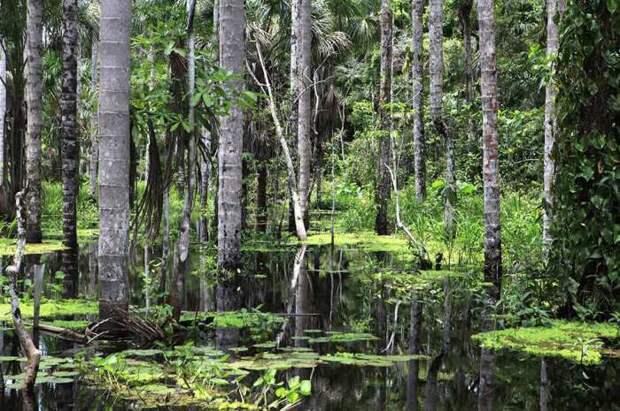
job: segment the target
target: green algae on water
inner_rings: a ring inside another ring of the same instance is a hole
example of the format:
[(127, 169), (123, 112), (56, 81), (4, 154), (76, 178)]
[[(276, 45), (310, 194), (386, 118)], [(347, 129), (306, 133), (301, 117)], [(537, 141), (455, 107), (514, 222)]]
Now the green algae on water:
[(600, 323), (572, 322), (560, 320), (552, 320), (548, 326), (515, 328), (486, 332), (474, 335), (472, 339), (478, 342), (482, 347), (494, 350), (508, 349), (522, 352), (539, 357), (559, 357), (572, 362), (593, 365), (599, 364), (605, 351), (602, 339), (616, 339), (620, 336), (618, 326), (610, 323)]
[[(26, 244), (25, 251), (24, 251), (26, 255), (36, 254), (45, 254), (60, 251), (67, 249), (63, 244), (61, 240), (45, 240), (41, 243), (31, 244)], [(0, 256), (11, 256), (15, 254), (17, 241), (16, 239), (0, 238)]]
[[(40, 318), (49, 318), (73, 315), (85, 315), (98, 313), (98, 303), (95, 301), (79, 299), (73, 300), (47, 300), (41, 303), (40, 310)], [(32, 318), (33, 314), (33, 301), (22, 301), (20, 306), (22, 318)], [(0, 303), (0, 321), (11, 321), (11, 307), (9, 302)]]

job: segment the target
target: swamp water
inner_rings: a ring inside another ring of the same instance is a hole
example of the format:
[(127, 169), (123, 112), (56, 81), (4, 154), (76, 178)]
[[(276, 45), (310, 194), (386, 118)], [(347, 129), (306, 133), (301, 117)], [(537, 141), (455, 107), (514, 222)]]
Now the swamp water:
[[(297, 246), (259, 243), (244, 251), (245, 273), (218, 282), (208, 276), (210, 260), (197, 246), (192, 251), (185, 285), (183, 323), (193, 344), (172, 349), (163, 347), (146, 350), (133, 350), (105, 359), (92, 359), (93, 353), (80, 354), (80, 346), (56, 336), (39, 335), (43, 358), (31, 409), (38, 410), (122, 410), (129, 409), (188, 410), (235, 408), (253, 398), (263, 406), (276, 401), (278, 410), (299, 399), (297, 409), (320, 410), (477, 410), (481, 348), (474, 335), (480, 330), (483, 289), (479, 273), (440, 271), (413, 272), (407, 253), (388, 247), (310, 245), (300, 261)], [(486, 351), (485, 362), (495, 373), (489, 400), (494, 409), (607, 410), (620, 409), (620, 360), (610, 347), (617, 347), (617, 335), (578, 337), (569, 333), (563, 337), (575, 341), (559, 348), (544, 340), (534, 343), (542, 352), (519, 346), (516, 334), (509, 333), (507, 340), (515, 350)], [(96, 304), (77, 302), (82, 314), (59, 314), (50, 309), (62, 291), (61, 253), (51, 253), (29, 258), (29, 263), (45, 264), (42, 323), (80, 327), (96, 319)], [(134, 249), (130, 274), (133, 305), (156, 312), (162, 267), (159, 250)], [(0, 402), (0, 410), (22, 410), (24, 402), (16, 385), (20, 369), (20, 349), (8, 317), (0, 308), (0, 363), (5, 385)], [(96, 246), (87, 244), (81, 247), (78, 294), (81, 299), (97, 299)], [(419, 355), (410, 355), (407, 348), (415, 344)], [(145, 275), (144, 254), (152, 258)], [(28, 302), (22, 302), (22, 310), (28, 315)], [(500, 337), (487, 341), (501, 346)], [(409, 341), (412, 334), (418, 335), (417, 344)]]

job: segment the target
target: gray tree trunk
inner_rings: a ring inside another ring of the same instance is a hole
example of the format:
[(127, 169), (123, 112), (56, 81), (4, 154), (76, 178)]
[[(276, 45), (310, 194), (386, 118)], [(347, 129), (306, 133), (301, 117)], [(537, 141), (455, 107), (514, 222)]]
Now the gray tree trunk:
[[(91, 120), (90, 151), (89, 174), (89, 194), (91, 198), (96, 199), (97, 195), (98, 164), (99, 146), (97, 127), (98, 120), (97, 115), (98, 111), (92, 112)], [(91, 87), (97, 96), (98, 92), (98, 60), (99, 62), (98, 53), (99, 55), (98, 47), (99, 39), (93, 37), (92, 41), (91, 56)]]
[(4, 122), (5, 124), (6, 104), (7, 93), (6, 86), (6, 58), (3, 47), (1, 46), (2, 42), (0, 38), (0, 191), (4, 194), (5, 172), (5, 129)]
[(312, 29), (312, 21), (311, 17), (312, 7), (310, 0), (293, 0), (298, 4), (296, 16), (297, 20), (293, 20), (293, 29), (296, 33), (296, 70), (295, 74), (297, 109), (297, 146), (299, 165), (299, 179), (298, 186), (302, 213), (305, 217), (308, 210), (312, 150), (311, 146), (312, 118), (311, 91)]
[(474, 93), (473, 86), (472, 59), (472, 48), (471, 37), (472, 33), (471, 22), (471, 12), (473, 5), (473, 0), (462, 0), (459, 6), (458, 12), (463, 36), (464, 58), (465, 97), (468, 103), (472, 102)]
[(453, 238), (455, 230), (454, 223), (454, 211), (456, 196), (455, 165), (454, 164), (454, 144), (451, 132), (442, 114), (443, 106), (443, 0), (430, 0), (429, 34), (430, 42), (430, 57), (429, 61), (430, 73), (430, 102), (431, 116), (434, 126), (438, 133), (443, 137), (445, 144), (445, 153), (446, 163), (445, 182), (444, 229), (449, 238)]
[(130, 68), (130, 52), (129, 47), (132, 7), (131, 2), (116, 0), (101, 0), (100, 34), (100, 85), (99, 108), (99, 189), (100, 231), (98, 255), (100, 292), (99, 303), (99, 314), (101, 318), (109, 318), (126, 314), (128, 309), (128, 247), (130, 146), (129, 114)]
[(63, 244), (68, 248), (62, 254), (65, 277), (64, 298), (74, 298), (77, 294), (78, 261), (77, 224), (77, 200), (79, 188), (79, 153), (77, 133), (77, 53), (78, 34), (77, 19), (78, 7), (77, 0), (63, 0), (63, 65), (61, 101), (62, 162), (63, 196)]
[[(187, 175), (184, 184), (186, 184), (186, 191), (185, 195), (178, 241), (174, 260), (173, 277), (170, 295), (174, 313), (174, 318), (178, 320), (180, 316), (183, 303), (185, 277), (188, 267), (188, 263), (191, 229), (191, 214), (193, 206), (193, 201), (195, 174), (195, 117), (194, 106), (191, 104), (195, 86), (195, 50), (193, 29), (190, 20), (188, 20), (188, 38), (187, 42), (188, 52), (188, 69), (187, 73), (188, 87), (188, 118), (191, 130), (189, 134), (188, 149), (186, 152), (187, 157), (187, 161), (185, 162)], [(195, 1), (187, 0), (186, 4), (188, 17), (193, 15), (195, 5)]]
[[(552, 77), (546, 86), (544, 131), (545, 135), (544, 146), (544, 174), (543, 178), (544, 188), (543, 233), (544, 259), (546, 259), (552, 244), (553, 240), (550, 230), (552, 223), (552, 213), (554, 198), (552, 190), (555, 172), (555, 162), (552, 156), (557, 127), (556, 107), (557, 85)], [(559, 44), (558, 28), (555, 20), (558, 13), (558, 0), (547, 0), (547, 57), (553, 59), (557, 56)], [(563, 8), (561, 4), (559, 8)]]
[(209, 158), (209, 154), (211, 151), (211, 134), (208, 130), (203, 130), (201, 139), (207, 154), (207, 158), (201, 161), (200, 170), (200, 187), (199, 191), (200, 201), (200, 213), (198, 233), (200, 242), (205, 242), (209, 240), (208, 225), (208, 220), (206, 214), (206, 208), (208, 203), (209, 185), (209, 180), (211, 176), (211, 162)]
[(392, 14), (390, 8), (390, 0), (381, 0), (381, 15), (380, 19), (381, 27), (381, 71), (379, 105), (380, 118), (382, 135), (380, 139), (380, 143), (377, 170), (377, 179), (375, 197), (375, 202), (377, 206), (377, 213), (375, 223), (375, 232), (380, 235), (385, 235), (389, 233), (388, 220), (388, 203), (390, 192), (390, 177), (388, 167), (390, 160), (390, 146), (389, 135), (391, 127), (388, 106), (391, 102), (391, 72), (392, 50)]
[(27, 53), (26, 70), (27, 74), (26, 91), (27, 110), (26, 153), (26, 182), (27, 186), (26, 197), (26, 207), (27, 221), (26, 238), (28, 243), (37, 243), (42, 241), (41, 222), (41, 140), (42, 118), (42, 19), (43, 7), (42, 0), (27, 0)]
[(493, 4), (493, 0), (478, 0), (478, 14), (480, 33), (481, 94), (483, 117), (483, 171), (485, 240), (484, 238), (484, 273), (485, 281), (494, 284), (494, 289), (491, 296), (496, 299), (500, 296), (502, 268), (500, 218), (499, 154), (497, 120), (498, 105), (497, 96), (497, 84), (495, 38), (495, 28)]
[(412, 50), (412, 69), (413, 91), (413, 122), (414, 165), (416, 197), (419, 202), (425, 201), (426, 193), (426, 172), (425, 149), (425, 141), (423, 115), (423, 72), (422, 51), (423, 29), (424, 0), (412, 0), (412, 29), (413, 33)]
[[(225, 269), (235, 269), (240, 265), (241, 207), (242, 166), (243, 113), (240, 107), (234, 105), (231, 109), (229, 114), (221, 119), (218, 156), (218, 267)], [(220, 66), (224, 69), (240, 75), (244, 73), (245, 53), (245, 13), (243, 0), (220, 0), (219, 17)], [(241, 78), (228, 82), (227, 89), (240, 91), (244, 88)]]

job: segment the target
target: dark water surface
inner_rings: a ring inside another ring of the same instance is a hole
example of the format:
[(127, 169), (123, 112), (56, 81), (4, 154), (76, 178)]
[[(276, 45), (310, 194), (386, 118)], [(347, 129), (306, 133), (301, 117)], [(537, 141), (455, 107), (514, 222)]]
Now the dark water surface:
[[(417, 292), (422, 314), (420, 323), (412, 324), (410, 299), (404, 298), (411, 290), (386, 287), (382, 280), (371, 277), (375, 272), (410, 270), (407, 263), (388, 253), (367, 253), (360, 250), (310, 246), (305, 255), (307, 267), (294, 282), (293, 267), (296, 248), (283, 246), (274, 251), (245, 251), (244, 273), (227, 284), (217, 284), (203, 277), (209, 261), (197, 248), (193, 251), (185, 288), (185, 308), (189, 311), (261, 307), (260, 311), (279, 313), (289, 319), (282, 337), (283, 345), (300, 346), (306, 344), (301, 337), (306, 330), (361, 331), (371, 332), (380, 339), (370, 342), (354, 342), (346, 346), (347, 351), (384, 354), (386, 345), (390, 354), (407, 354), (412, 325), (419, 334), (419, 348), (429, 359), (401, 362), (391, 367), (379, 367), (340, 365), (320, 365), (313, 369), (280, 371), (286, 378), (296, 375), (312, 379), (312, 394), (296, 409), (319, 410), (477, 410), (481, 349), (469, 339), (480, 327), (480, 301), (469, 280), (456, 278)], [(542, 359), (514, 352), (497, 352), (485, 358), (494, 374), (490, 407), (500, 410), (559, 410), (620, 410), (620, 359), (606, 359), (598, 366), (584, 366), (559, 359)], [(42, 411), (65, 410), (114, 410), (141, 409), (141, 402), (125, 402), (99, 388), (87, 385), (78, 377), (71, 378), (71, 382), (38, 384), (32, 400), (32, 409)], [(96, 246), (84, 245), (81, 251), (78, 291), (81, 297), (95, 298), (97, 292), (96, 269)], [(133, 305), (143, 307), (147, 299), (152, 306), (159, 299), (156, 292), (144, 293), (144, 249), (134, 249), (130, 281)], [(214, 333), (205, 333), (200, 340), (202, 344), (233, 347), (252, 343), (246, 331), (219, 330)], [(59, 292), (53, 275), (62, 268), (60, 254), (48, 254), (33, 262), (46, 263), (44, 295), (51, 298)], [(41, 335), (40, 346), (44, 355), (71, 356), (77, 346), (59, 338)], [(19, 356), (19, 344), (8, 323), (0, 333), (0, 353), (4, 356)], [(23, 402), (19, 391), (5, 387), (0, 403), (0, 410), (21, 410)], [(149, 249), (152, 289), (159, 289), (161, 265), (156, 262), (161, 250)], [(1, 362), (4, 377), (20, 373), (18, 362)], [(341, 349), (326, 343), (314, 348), (323, 354)], [(203, 407), (162, 407), (157, 409), (204, 409)], [(418, 371), (418, 379), (413, 378), (414, 370)]]

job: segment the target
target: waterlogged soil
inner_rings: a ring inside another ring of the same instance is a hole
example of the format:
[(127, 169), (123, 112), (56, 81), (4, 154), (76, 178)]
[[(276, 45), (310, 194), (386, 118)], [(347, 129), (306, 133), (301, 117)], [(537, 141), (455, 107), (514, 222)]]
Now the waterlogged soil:
[[(612, 326), (592, 326), (559, 322), (538, 325), (538, 329), (505, 330), (481, 335), (481, 299), (484, 288), (480, 272), (449, 267), (416, 272), (406, 242), (396, 236), (375, 241), (369, 236), (337, 238), (333, 249), (329, 235), (310, 237), (302, 271), (294, 276), (294, 260), (299, 246), (292, 242), (257, 242), (244, 246), (244, 268), (239, 275), (219, 282), (210, 272), (211, 257), (197, 246), (190, 254), (190, 272), (185, 281), (183, 324), (193, 331), (187, 338), (191, 345), (128, 350), (110, 357), (108, 353), (85, 352), (78, 344), (45, 334), (37, 336), (44, 358), (31, 404), (36, 410), (117, 410), (136, 409), (187, 410), (252, 408), (249, 400), (272, 373), (284, 396), (275, 408), (281, 409), (288, 405), (286, 395), (295, 395), (296, 409), (319, 410), (477, 410), (481, 345), (492, 350), (494, 409), (521, 410), (539, 409), (541, 397), (548, 399), (548, 409), (619, 410), (620, 366), (616, 329)], [(62, 291), (61, 260), (59, 251), (28, 257), (27, 264), (45, 264), (43, 323), (78, 330), (96, 319), (97, 304), (96, 246), (84, 244), (80, 252), (79, 303), (59, 302)], [(5, 385), (0, 400), (0, 410), (21, 410), (26, 402), (17, 388), (23, 362), (5, 305), (0, 304), (0, 367)], [(160, 310), (158, 290), (163, 269), (160, 248), (150, 248), (149, 275), (144, 276), (144, 250), (135, 246), (130, 275), (133, 307), (143, 311), (148, 300), (151, 313)], [(419, 332), (419, 352), (414, 355), (408, 351), (411, 326)], [(422, 308), (421, 322), (411, 323), (411, 308), (414, 301)], [(230, 312), (217, 312), (216, 297), (228, 297)], [(24, 318), (31, 317), (32, 302), (23, 301)], [(235, 378), (240, 381), (236, 389), (230, 385)], [(274, 384), (270, 401), (276, 400)]]

